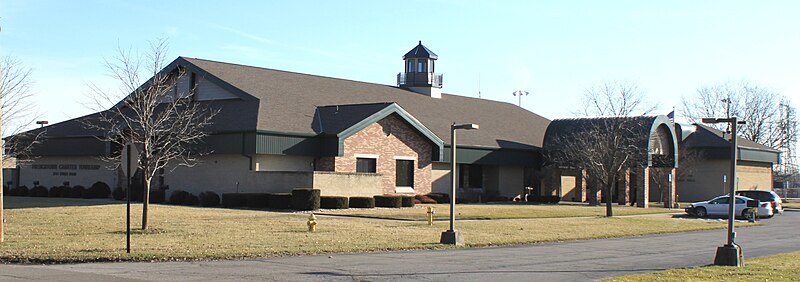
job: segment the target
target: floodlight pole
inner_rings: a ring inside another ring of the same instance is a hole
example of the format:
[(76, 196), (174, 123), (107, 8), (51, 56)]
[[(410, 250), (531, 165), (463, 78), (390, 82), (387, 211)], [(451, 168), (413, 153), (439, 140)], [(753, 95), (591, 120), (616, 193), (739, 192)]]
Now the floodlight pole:
[(450, 158), (451, 166), (451, 170), (450, 174), (451, 182), (450, 211), (450, 216), (449, 220), (450, 226), (449, 230), (442, 232), (440, 239), (440, 244), (445, 244), (464, 245), (464, 239), (462, 234), (457, 232), (454, 227), (455, 221), (456, 188), (457, 182), (457, 168), (456, 155), (457, 149), (456, 134), (456, 130), (460, 129), (471, 130), (476, 130), (480, 127), (476, 124), (460, 124), (458, 125), (454, 122), (451, 126), (451, 154)]
[(737, 121), (737, 117), (729, 117), (727, 118), (704, 118), (701, 122), (708, 123), (728, 123), (731, 130), (731, 148), (730, 181), (728, 181), (729, 188), (728, 201), (729, 199), (728, 214), (728, 221), (727, 244), (717, 248), (714, 264), (728, 266), (743, 266), (743, 261), (742, 250), (735, 242), (734, 222), (736, 214), (735, 215), (736, 166), (738, 149), (737, 142), (737, 125), (746, 123), (743, 121)]
[(515, 96), (518, 96), (518, 106), (521, 107), (521, 100), (523, 95), (527, 96), (528, 94), (529, 96), (529, 92), (524, 90), (518, 90), (511, 93)]

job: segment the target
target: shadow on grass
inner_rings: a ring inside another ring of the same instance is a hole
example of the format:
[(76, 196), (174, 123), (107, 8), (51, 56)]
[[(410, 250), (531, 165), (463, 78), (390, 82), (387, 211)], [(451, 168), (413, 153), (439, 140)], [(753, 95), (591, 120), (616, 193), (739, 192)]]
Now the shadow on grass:
[(56, 198), (34, 197), (3, 196), (3, 209), (10, 209), (33, 208), (63, 207), (72, 206), (91, 206), (106, 205), (124, 203), (124, 202), (117, 201), (110, 199), (90, 199), (68, 198)]
[[(154, 234), (164, 234), (169, 232), (167, 231), (162, 229), (154, 228), (148, 228), (147, 230), (143, 230), (132, 225), (131, 228), (131, 234), (133, 235)], [(127, 233), (126, 230), (117, 230), (119, 231), (115, 231), (107, 232), (110, 234), (117, 234), (124, 235)]]

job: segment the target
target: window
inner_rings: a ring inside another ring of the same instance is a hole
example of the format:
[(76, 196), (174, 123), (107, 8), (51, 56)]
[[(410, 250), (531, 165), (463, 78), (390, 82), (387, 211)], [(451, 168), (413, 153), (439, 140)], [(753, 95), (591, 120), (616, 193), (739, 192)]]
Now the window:
[(463, 164), (459, 166), (459, 174), (460, 172), (459, 180), (459, 186), (462, 188), (483, 188), (483, 170), (481, 165), (469, 165)]
[(415, 66), (414, 68), (415, 63), (413, 59), (409, 59), (408, 61), (407, 59), (407, 71), (405, 72), (410, 72), (408, 73), (414, 72), (415, 68)]
[(417, 72), (423, 73), (424, 72), (428, 72), (427, 69), (427, 60), (423, 59), (419, 59), (418, 61), (417, 59), (417, 66), (418, 64)]
[(372, 158), (357, 158), (356, 167), (356, 172), (369, 173), (376, 173), (376, 159)]
[(396, 186), (401, 187), (414, 187), (414, 160), (396, 160)]

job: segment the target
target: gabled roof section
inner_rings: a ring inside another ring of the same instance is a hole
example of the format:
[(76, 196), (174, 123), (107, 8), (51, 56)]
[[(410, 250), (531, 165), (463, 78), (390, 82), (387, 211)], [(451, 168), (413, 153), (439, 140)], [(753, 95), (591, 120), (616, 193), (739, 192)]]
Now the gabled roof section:
[(421, 41), (419, 41), (419, 44), (408, 52), (403, 57), (404, 60), (408, 58), (423, 58), (438, 59), (438, 56), (430, 50), (421, 44)]
[[(207, 72), (201, 68), (193, 64), (184, 57), (178, 57), (173, 61), (158, 72), (158, 75), (163, 77), (177, 72), (181, 67), (189, 73), (195, 73), (195, 75), (203, 78), (213, 83), (232, 94), (243, 100), (256, 100), (256, 98), (239, 89), (219, 78)], [(149, 79), (135, 90), (133, 93), (127, 95), (131, 95), (149, 86), (153, 82), (154, 76)], [(123, 105), (124, 99), (123, 99), (113, 107), (119, 107)]]
[(344, 154), (344, 140), (349, 137), (370, 125), (383, 119), (391, 115), (396, 115), (434, 145), (439, 150), (433, 150), (439, 154), (434, 158), (441, 161), (444, 144), (442, 140), (409, 113), (397, 104), (388, 103), (381, 103), (341, 105), (322, 106), (317, 108), (315, 130), (324, 135), (333, 135), (337, 137), (338, 141), (338, 155)]
[[(714, 128), (701, 124), (695, 123), (697, 130), (688, 136), (681, 145), (691, 147), (714, 148), (730, 148), (730, 135)], [(745, 148), (755, 150), (778, 153), (779, 151), (764, 145), (739, 137), (737, 137), (737, 145), (740, 149)]]
[(540, 148), (549, 120), (516, 105), (509, 103), (448, 94), (443, 94), (441, 99), (436, 99), (393, 86), (291, 72), (198, 59), (180, 57), (203, 71), (209, 77), (217, 78), (230, 86), (256, 98), (258, 105), (257, 130), (299, 135), (314, 135), (319, 133), (313, 125), (318, 122), (314, 116), (319, 105), (348, 105), (392, 102), (401, 107), (448, 145), (450, 141), (449, 127), (453, 122), (479, 124), (481, 129), (459, 137), (459, 145), (473, 146), (487, 148), (534, 150)]
[(394, 103), (386, 102), (384, 103), (358, 104), (319, 106), (316, 111), (313, 127), (318, 134), (331, 135), (338, 135), (342, 132), (382, 110)]

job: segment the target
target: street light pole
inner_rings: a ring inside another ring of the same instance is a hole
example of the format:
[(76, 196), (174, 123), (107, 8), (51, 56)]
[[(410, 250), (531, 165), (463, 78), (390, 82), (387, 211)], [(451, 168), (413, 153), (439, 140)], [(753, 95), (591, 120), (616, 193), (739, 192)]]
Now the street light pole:
[(479, 125), (475, 124), (460, 124), (458, 125), (454, 122), (451, 126), (451, 157), (450, 155), (451, 169), (450, 175), (451, 183), (450, 210), (450, 216), (449, 220), (450, 226), (449, 230), (442, 232), (440, 239), (440, 244), (446, 244), (463, 245), (464, 241), (463, 234), (456, 231), (454, 227), (455, 221), (456, 186), (457, 184), (457, 160), (456, 155), (457, 149), (456, 134), (456, 130), (460, 129), (471, 130), (475, 130), (479, 129)]
[[(451, 164), (451, 171), (450, 175), (451, 185), (450, 213), (449, 224), (449, 232), (455, 232), (454, 223), (455, 225), (455, 209), (457, 185), (457, 169), (456, 156), (457, 152), (456, 147), (457, 147), (455, 123), (451, 124), (451, 156), (450, 160)], [(462, 239), (463, 242), (463, 236)]]
[(730, 177), (728, 183), (729, 187), (728, 202), (729, 200), (728, 213), (728, 221), (727, 244), (717, 248), (714, 264), (726, 266), (743, 266), (743, 261), (742, 250), (735, 242), (734, 220), (736, 215), (735, 213), (736, 167), (738, 149), (737, 142), (737, 125), (746, 123), (743, 121), (737, 121), (737, 117), (729, 117), (724, 119), (718, 118), (703, 118), (701, 122), (708, 123), (728, 123), (731, 130), (731, 151)]

